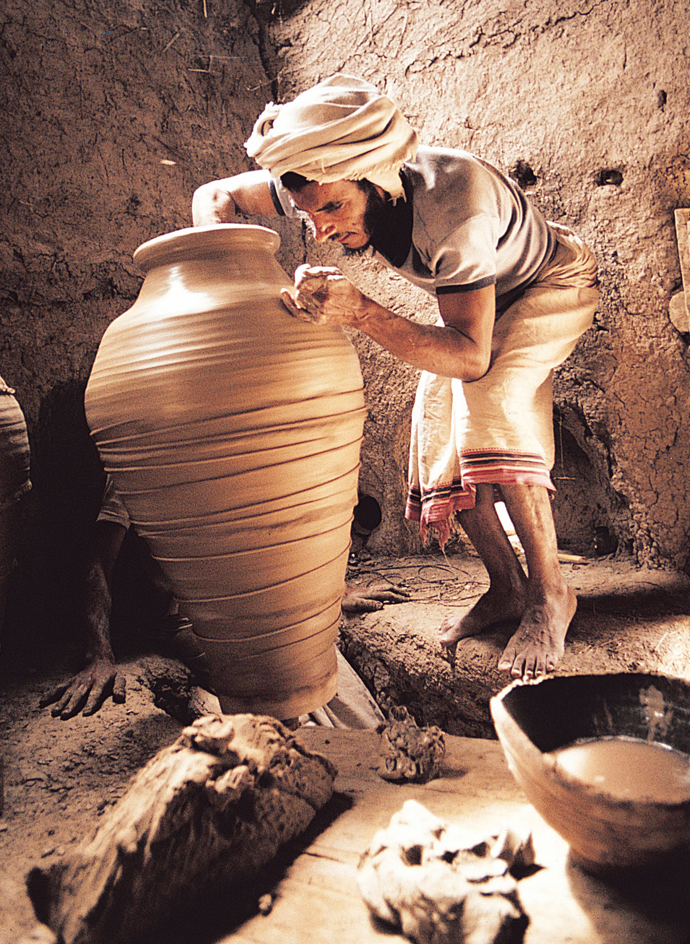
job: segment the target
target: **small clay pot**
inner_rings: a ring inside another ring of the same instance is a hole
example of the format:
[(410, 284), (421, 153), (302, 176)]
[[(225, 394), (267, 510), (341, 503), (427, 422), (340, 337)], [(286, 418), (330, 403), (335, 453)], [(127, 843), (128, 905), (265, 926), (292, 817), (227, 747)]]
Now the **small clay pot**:
[(529, 800), (544, 819), (569, 843), (573, 859), (588, 870), (597, 873), (651, 866), (690, 849), (690, 786), (687, 798), (667, 803), (652, 795), (628, 800), (614, 796), (600, 787), (569, 774), (557, 763), (553, 752), (579, 741), (615, 737), (651, 741), (690, 755), (690, 683), (656, 674), (621, 673), (617, 674), (548, 677), (529, 682), (515, 681), (490, 701), (492, 717), (510, 769)]
[(103, 461), (136, 527), (162, 568), (207, 657), (211, 684), (225, 711), (269, 714), (282, 719), (313, 711), (336, 693), (335, 646), (357, 488), (359, 454), (365, 411), (358, 355), (340, 328), (309, 325), (292, 317), (280, 300), (280, 288), (293, 284), (275, 260), (279, 235), (264, 227), (229, 224), (176, 231), (152, 240), (138, 249), (133, 259), (147, 273), (137, 303), (109, 326), (100, 345), (85, 396), (86, 416)]

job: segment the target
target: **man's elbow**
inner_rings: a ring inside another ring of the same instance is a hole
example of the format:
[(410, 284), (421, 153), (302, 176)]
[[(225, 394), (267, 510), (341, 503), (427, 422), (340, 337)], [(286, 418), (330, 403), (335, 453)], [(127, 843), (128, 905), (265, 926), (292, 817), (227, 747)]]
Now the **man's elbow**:
[(465, 366), (461, 379), (465, 382), (472, 382), (477, 381), (483, 378), (489, 370), (491, 361), (490, 357), (477, 357), (470, 360)]
[(202, 185), (194, 191), (192, 202), (192, 219), (194, 227), (232, 221), (235, 215), (235, 204), (229, 193), (221, 189), (217, 182), (213, 181)]

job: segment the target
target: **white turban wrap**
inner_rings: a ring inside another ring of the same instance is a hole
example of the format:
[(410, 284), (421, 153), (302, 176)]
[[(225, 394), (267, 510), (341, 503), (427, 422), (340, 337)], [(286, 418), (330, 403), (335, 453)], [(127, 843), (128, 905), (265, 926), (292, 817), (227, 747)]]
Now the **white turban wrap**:
[(336, 74), (297, 96), (293, 101), (282, 105), (268, 104), (256, 122), (252, 133), (245, 145), (248, 154), (275, 178), (292, 171), (319, 183), (366, 179), (379, 186), (395, 200), (404, 195), (399, 172), (404, 161), (414, 158), (417, 147), (417, 135), (394, 103), (366, 81), (344, 74)]

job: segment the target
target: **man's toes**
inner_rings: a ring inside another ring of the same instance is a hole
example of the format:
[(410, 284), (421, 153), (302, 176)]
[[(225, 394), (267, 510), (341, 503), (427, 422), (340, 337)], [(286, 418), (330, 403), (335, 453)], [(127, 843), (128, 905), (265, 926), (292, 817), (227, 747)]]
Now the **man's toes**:
[(530, 680), (533, 676), (533, 665), (524, 659), (518, 658), (513, 664), (511, 671), (511, 675), (516, 679)]
[(457, 645), (457, 640), (452, 642), (447, 642), (441, 641), (441, 645), (442, 657), (446, 659), (451, 664), (455, 664)]
[(515, 655), (507, 655), (504, 653), (499, 662), (498, 668), (500, 672), (514, 674), (515, 659)]
[(461, 637), (458, 626), (453, 623), (443, 622), (439, 629), (439, 643), (442, 648), (449, 650), (452, 648), (454, 652), (458, 642)]
[(498, 667), (499, 671), (509, 674), (515, 679), (523, 679), (528, 680), (534, 677), (535, 665), (535, 660), (529, 656), (526, 656), (513, 646), (509, 646), (504, 652), (499, 662)]

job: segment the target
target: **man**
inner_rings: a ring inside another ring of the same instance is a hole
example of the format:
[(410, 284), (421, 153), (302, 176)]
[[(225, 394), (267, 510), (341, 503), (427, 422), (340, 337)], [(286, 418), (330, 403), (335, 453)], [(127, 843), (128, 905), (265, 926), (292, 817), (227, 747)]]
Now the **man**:
[[(309, 221), (317, 241), (337, 241), (347, 253), (371, 252), (376, 259), (437, 297), (440, 317), (436, 325), (421, 325), (391, 312), (364, 295), (335, 268), (302, 266), (296, 271), (294, 291), (282, 293), (286, 306), (294, 316), (313, 323), (346, 325), (359, 330), (422, 373), (413, 414), (407, 517), (421, 521), (422, 536), (433, 525), (443, 546), (457, 517), (487, 568), (490, 588), (467, 614), (445, 619), (440, 628), (440, 645), (453, 653), (458, 641), (510, 620), (518, 624), (500, 659), (499, 670), (526, 680), (552, 670), (562, 655), (566, 634), (577, 603), (561, 572), (550, 500), (554, 454), (551, 387), (553, 370), (567, 358), (592, 320), (598, 299), (596, 263), (592, 254), (570, 230), (548, 223), (511, 181), (485, 162), (463, 151), (418, 146), (416, 135), (393, 102), (361, 79), (338, 73), (284, 105), (267, 105), (245, 147), (262, 169), (205, 184), (193, 196), (194, 225), (231, 222), (236, 214), (285, 215)], [(523, 570), (493, 505), (498, 494), (504, 500), (525, 553), (527, 573)]]

